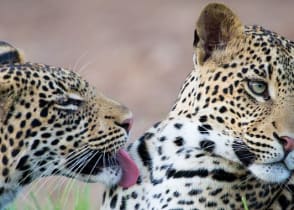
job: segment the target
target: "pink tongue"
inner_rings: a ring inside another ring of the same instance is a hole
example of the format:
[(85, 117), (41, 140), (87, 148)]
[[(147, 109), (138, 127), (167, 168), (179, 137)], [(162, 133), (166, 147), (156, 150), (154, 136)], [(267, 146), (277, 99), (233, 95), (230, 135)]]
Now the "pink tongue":
[(121, 149), (118, 152), (118, 160), (122, 168), (123, 172), (122, 178), (120, 182), (119, 181), (119, 185), (126, 188), (131, 186), (135, 184), (139, 176), (139, 170), (137, 166), (125, 150)]

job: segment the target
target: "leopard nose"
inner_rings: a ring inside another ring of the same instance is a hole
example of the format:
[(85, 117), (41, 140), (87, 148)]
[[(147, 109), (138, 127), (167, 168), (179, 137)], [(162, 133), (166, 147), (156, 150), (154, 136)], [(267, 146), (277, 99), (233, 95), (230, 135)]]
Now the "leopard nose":
[(283, 144), (284, 150), (287, 152), (289, 152), (294, 150), (294, 138), (292, 137), (287, 136), (284, 136), (280, 137), (280, 138)]
[(125, 130), (128, 134), (133, 124), (133, 118), (129, 118), (127, 119), (126, 119), (121, 122), (116, 122), (116, 124), (124, 129), (125, 129)]

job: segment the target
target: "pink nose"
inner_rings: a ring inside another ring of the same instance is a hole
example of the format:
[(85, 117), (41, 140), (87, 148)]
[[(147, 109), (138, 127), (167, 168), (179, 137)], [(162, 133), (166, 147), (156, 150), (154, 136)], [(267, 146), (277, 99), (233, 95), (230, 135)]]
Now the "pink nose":
[(282, 136), (281, 139), (282, 141), (283, 139), (283, 144), (285, 151), (289, 152), (294, 150), (294, 138), (286, 136)]
[(133, 118), (129, 118), (124, 120), (120, 123), (116, 123), (117, 125), (125, 129), (125, 130), (128, 134), (132, 126), (133, 122)]
[(133, 118), (130, 118), (125, 120), (122, 122), (122, 126), (123, 124), (128, 133), (131, 129), (133, 124)]

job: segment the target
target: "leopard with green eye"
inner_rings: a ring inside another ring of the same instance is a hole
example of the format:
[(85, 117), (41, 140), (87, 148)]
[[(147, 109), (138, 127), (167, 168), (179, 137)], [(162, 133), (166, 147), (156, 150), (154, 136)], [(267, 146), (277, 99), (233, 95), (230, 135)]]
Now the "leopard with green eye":
[(0, 173), (0, 209), (4, 209), (16, 196), (21, 189), (38, 178), (56, 175), (63, 176), (87, 182), (101, 182), (109, 186), (116, 184), (126, 187), (135, 183), (138, 176), (137, 167), (123, 148), (127, 141), (132, 122), (132, 114), (128, 108), (96, 91), (97, 90), (75, 72), (62, 68), (36, 63), (24, 62), (21, 52), (6, 42), (0, 42)]
[(106, 191), (103, 195), (102, 210), (111, 209), (160, 210), (164, 209), (175, 210), (239, 210), (247, 208), (251, 210), (294, 210), (294, 188), (292, 176), (294, 165), (294, 43), (279, 35), (260, 26), (244, 26), (236, 15), (226, 5), (213, 3), (206, 6), (201, 13), (197, 21), (194, 36), (194, 54), (193, 58), (194, 68), (185, 81), (175, 104), (166, 118), (155, 125), (129, 147), (129, 152), (139, 167), (140, 176), (135, 186), (127, 188), (116, 186)]

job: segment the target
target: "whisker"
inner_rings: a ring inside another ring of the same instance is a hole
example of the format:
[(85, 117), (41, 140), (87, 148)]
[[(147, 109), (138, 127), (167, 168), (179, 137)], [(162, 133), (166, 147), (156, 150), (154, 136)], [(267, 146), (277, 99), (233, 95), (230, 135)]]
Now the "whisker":
[(93, 64), (93, 61), (90, 62), (90, 61), (86, 63), (80, 68), (79, 73), (79, 74), (83, 76), (83, 75), (85, 71), (86, 70), (87, 70), (89, 66)]
[[(92, 173), (96, 167), (98, 163), (102, 157), (101, 155), (96, 161), (89, 174), (87, 180), (86, 178), (87, 182), (88, 182)], [(98, 152), (98, 151), (93, 155), (95, 156)]]
[[(49, 171), (53, 170), (52, 169), (52, 167), (50, 168), (51, 167), (47, 167), (47, 168), (42, 174), (41, 173), (39, 177), (41, 178), (47, 176)], [(70, 156), (72, 154), (77, 152), (77, 154), (83, 153), (87, 148), (87, 144), (84, 148), (82, 147), (79, 152), (75, 151), (71, 152), (72, 153), (66, 154), (68, 155), (64, 157), (66, 158), (68, 156)], [(42, 165), (42, 167), (50, 165), (51, 163), (57, 161), (55, 160), (51, 160), (53, 161), (49, 161), (44, 165)], [(57, 171), (54, 173), (49, 174), (52, 176), (58, 173), (58, 171)], [(39, 179), (37, 183), (41, 181), (43, 179)], [(53, 168), (56, 167), (55, 165)]]
[(87, 56), (88, 52), (86, 51), (80, 55), (76, 60), (74, 65), (72, 69), (72, 71), (79, 73), (78, 66), (83, 58)]
[[(51, 160), (53, 161), (48, 161), (46, 165), (47, 167), (45, 171), (40, 175), (40, 179), (38, 180), (37, 181), (34, 185), (34, 186), (39, 187), (33, 191), (36, 192), (40, 192), (38, 191), (44, 187), (47, 183), (47, 180), (43, 181), (42, 177), (48, 176), (48, 172), (49, 172), (56, 168), (57, 166), (53, 165), (55, 166), (51, 167), (48, 167), (48, 165), (50, 166), (51, 163), (55, 161), (56, 160)], [(74, 156), (81, 155), (85, 152), (86, 152), (87, 148), (87, 144), (86, 146), (83, 146), (81, 150), (80, 148), (80, 151), (74, 151), (66, 155), (65, 158), (70, 155), (77, 152), (78, 153)], [(57, 170), (56, 172), (50, 174), (50, 176), (53, 176), (57, 174), (61, 170)], [(68, 162), (75, 161), (73, 160), (69, 160)], [(40, 182), (42, 182), (43, 183), (39, 185)], [(41, 166), (44, 167), (44, 166), (45, 165)]]

